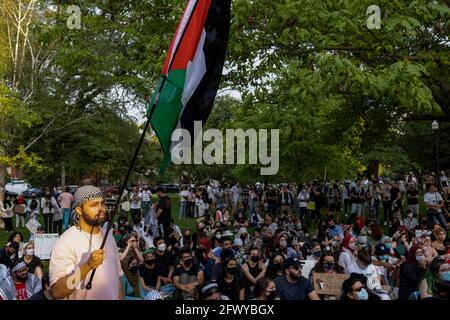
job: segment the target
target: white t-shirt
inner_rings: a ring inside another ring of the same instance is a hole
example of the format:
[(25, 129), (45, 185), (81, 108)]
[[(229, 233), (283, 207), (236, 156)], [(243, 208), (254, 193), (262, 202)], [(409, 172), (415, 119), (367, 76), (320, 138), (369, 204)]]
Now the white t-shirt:
[(370, 264), (364, 269), (360, 268), (360, 266), (355, 262), (351, 264), (350, 264), (345, 273), (356, 273), (361, 274), (367, 277), (367, 285), (369, 289), (375, 288), (376, 287), (381, 286), (380, 279), (381, 274), (380, 273), (376, 266), (372, 264)]
[(239, 188), (237, 186), (233, 186), (231, 189), (233, 201), (236, 203), (239, 201)]
[(150, 202), (151, 200), (151, 198), (152, 194), (150, 190), (143, 190), (141, 194), (142, 194), (142, 201), (146, 202)]
[[(50, 285), (53, 286), (60, 278), (65, 277), (73, 273), (77, 267), (87, 262), (92, 251), (99, 249), (103, 239), (103, 235), (106, 231), (104, 228), (100, 233), (93, 235), (77, 229), (74, 225), (64, 232), (56, 242), (52, 250), (49, 268)], [(120, 278), (123, 274), (121, 267), (116, 243), (111, 231), (105, 246), (105, 258), (102, 264), (97, 269), (93, 281), (91, 290), (86, 290), (85, 286), (88, 282), (92, 271), (88, 273), (86, 278), (81, 282), (70, 296), (65, 299), (72, 300), (119, 300), (119, 288)]]
[(307, 207), (309, 198), (309, 193), (305, 191), (301, 191), (298, 195), (299, 205), (300, 209), (302, 207)]
[(190, 193), (188, 190), (182, 190), (180, 193), (180, 201), (183, 202), (188, 201), (184, 198), (187, 197), (185, 198), (189, 197)]
[[(133, 209), (141, 209), (142, 193), (138, 192), (139, 193), (133, 193), (135, 192), (131, 193), (131, 203), (130, 208)], [(134, 199), (133, 201), (133, 196), (134, 198), (136, 194), (137, 196), (140, 200), (135, 201)]]
[(443, 200), (441, 194), (438, 192), (433, 193), (427, 192), (424, 196), (424, 202), (435, 206), (439, 205), (439, 201), (441, 201)]

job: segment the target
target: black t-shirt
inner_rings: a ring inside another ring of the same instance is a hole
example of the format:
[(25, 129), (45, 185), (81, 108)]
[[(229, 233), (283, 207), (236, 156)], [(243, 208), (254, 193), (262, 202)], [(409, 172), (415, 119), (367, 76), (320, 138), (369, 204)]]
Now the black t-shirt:
[(149, 269), (143, 264), (138, 267), (138, 271), (141, 278), (143, 278), (145, 285), (149, 287), (156, 287), (157, 281), (159, 274), (157, 269), (155, 266), (153, 269)]
[(197, 276), (198, 272), (202, 270), (201, 269), (198, 265), (194, 264), (193, 264), (189, 270), (187, 270), (182, 267), (177, 268), (174, 272), (174, 277), (176, 276), (180, 276), (185, 273), (186, 274), (189, 276)]
[(235, 301), (239, 300), (239, 296), (240, 290), (241, 290), (245, 287), (244, 280), (242, 279), (238, 280), (239, 284), (239, 291), (236, 290), (234, 281), (230, 283), (221, 278), (218, 282), (217, 281), (221, 294), (227, 296), (230, 300)]
[(28, 272), (34, 274), (35, 270), (37, 266), (42, 266), (41, 259), (39, 257), (33, 256), (32, 260), (27, 264), (23, 258), (20, 259), (26, 263), (28, 267)]
[(414, 205), (418, 204), (418, 199), (416, 198), (412, 198), (412, 199), (407, 196), (412, 196), (414, 197), (418, 195), (418, 191), (416, 190), (408, 190), (406, 191), (407, 197), (407, 204), (410, 205)]
[(397, 199), (398, 195), (400, 192), (399, 188), (395, 187), (394, 187), (390, 190), (391, 200), (392, 201), (393, 201)]
[(159, 255), (157, 252), (155, 255), (155, 265), (158, 270), (158, 274), (164, 277), (167, 277), (169, 273), (169, 267), (175, 265), (175, 261), (174, 257), (171, 252), (167, 251), (165, 251), (163, 255)]
[(156, 211), (157, 211), (162, 208), (162, 212), (161, 214), (158, 218), (158, 222), (162, 224), (168, 224), (170, 223), (171, 215), (171, 202), (170, 198), (166, 195), (162, 196), (164, 197), (161, 197), (157, 205)]
[(315, 290), (309, 280), (302, 276), (298, 280), (296, 283), (292, 284), (286, 279), (286, 275), (283, 275), (276, 278), (275, 281), (276, 289), (279, 295), (281, 300), (309, 300), (308, 294), (309, 294)]
[(364, 190), (361, 186), (358, 190), (356, 187), (352, 187), (350, 195), (351, 195), (352, 202), (358, 204), (362, 204), (363, 202), (362, 196), (364, 195)]
[[(8, 256), (6, 252), (6, 248), (2, 248), (1, 250), (0, 248), (0, 264), (4, 264), (5, 266), (9, 268), (11, 265), (13, 261), (10, 256)], [(17, 257), (17, 254), (16, 255)]]
[(267, 203), (272, 205), (276, 205), (278, 200), (278, 192), (275, 190), (270, 190), (266, 192)]

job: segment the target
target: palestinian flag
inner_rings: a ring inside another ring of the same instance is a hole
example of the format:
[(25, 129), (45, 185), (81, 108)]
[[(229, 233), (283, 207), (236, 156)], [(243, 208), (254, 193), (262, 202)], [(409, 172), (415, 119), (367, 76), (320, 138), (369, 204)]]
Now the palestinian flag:
[[(194, 121), (200, 121), (204, 124), (209, 116), (219, 87), (227, 47), (230, 23), (231, 0), (189, 0), (170, 46), (168, 54), (164, 64), (161, 77), (149, 105), (150, 122), (159, 140), (164, 152), (164, 159), (161, 165), (161, 172), (171, 164), (171, 151), (173, 147), (171, 140), (172, 132), (178, 128), (187, 129), (191, 134), (191, 142), (195, 142), (194, 131)], [(156, 106), (152, 112), (152, 107), (157, 96)]]

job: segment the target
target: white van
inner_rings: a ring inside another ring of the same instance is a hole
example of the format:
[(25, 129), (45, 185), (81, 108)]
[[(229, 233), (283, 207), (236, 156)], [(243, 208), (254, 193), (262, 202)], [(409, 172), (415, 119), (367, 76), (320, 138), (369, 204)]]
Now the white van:
[(13, 192), (19, 194), (28, 190), (29, 189), (31, 189), (31, 185), (29, 184), (24, 180), (12, 180), (12, 181), (6, 184), (5, 187), (6, 191), (11, 192)]

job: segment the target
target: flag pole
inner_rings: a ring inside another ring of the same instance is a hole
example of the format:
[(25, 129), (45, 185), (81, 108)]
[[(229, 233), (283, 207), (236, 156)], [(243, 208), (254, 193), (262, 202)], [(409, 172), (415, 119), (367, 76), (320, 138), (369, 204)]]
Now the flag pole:
[[(139, 142), (134, 154), (130, 165), (128, 171), (119, 191), (119, 196), (115, 204), (112, 215), (110, 214), (109, 220), (106, 231), (100, 249), (104, 248), (107, 238), (112, 227), (113, 220), (118, 211), (120, 201), (127, 184), (136, 161), (146, 133), (150, 125), (151, 118), (158, 103), (160, 95), (167, 79), (168, 74), (170, 70), (174, 59), (183, 40), (189, 25), (198, 3), (198, 0), (194, 5), (192, 12), (180, 37), (178, 44), (175, 49), (173, 53), (172, 58), (168, 63), (167, 74), (163, 74), (163, 79), (154, 100), (149, 114), (148, 115), (146, 123)], [(93, 269), (88, 283), (85, 288), (89, 291), (92, 287), (92, 282), (95, 275), (96, 269)]]

